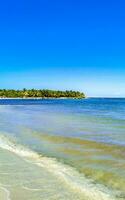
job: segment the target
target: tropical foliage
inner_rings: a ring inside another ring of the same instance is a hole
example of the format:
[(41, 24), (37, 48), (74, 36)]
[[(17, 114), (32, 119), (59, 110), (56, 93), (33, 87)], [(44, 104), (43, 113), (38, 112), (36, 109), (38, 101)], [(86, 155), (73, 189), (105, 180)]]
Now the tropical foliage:
[(10, 89), (8, 90), (4, 89), (0, 89), (0, 97), (5, 98), (31, 98), (29, 97), (34, 98), (85, 98), (85, 94), (78, 91), (71, 91), (73, 90), (67, 91), (68, 90), (64, 91), (49, 90), (45, 89), (41, 90), (42, 89), (36, 90), (38, 89), (29, 89), (29, 90), (24, 88), (23, 90), (16, 90)]

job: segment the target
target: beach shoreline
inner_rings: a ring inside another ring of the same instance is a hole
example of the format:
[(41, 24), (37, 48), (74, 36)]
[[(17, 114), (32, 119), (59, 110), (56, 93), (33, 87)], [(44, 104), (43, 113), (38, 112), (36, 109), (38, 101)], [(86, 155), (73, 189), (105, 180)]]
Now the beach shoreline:
[(8, 97), (0, 97), (0, 101), (2, 98), (2, 100), (6, 99), (4, 100), (8, 99), (12, 100), (10, 99), (23, 99), (21, 100), (30, 99), (35, 99), (33, 100), (37, 99), (35, 100), (40, 99), (42, 100), (43, 99), (65, 99), (63, 100), (68, 99), (85, 99), (88, 97), (82, 98), (78, 98), (68, 97), (70, 98), (66, 97), (59, 97), (61, 98), (57, 97), (59, 98), (51, 97), (21, 97), (23, 98), (19, 97), (14, 98)]

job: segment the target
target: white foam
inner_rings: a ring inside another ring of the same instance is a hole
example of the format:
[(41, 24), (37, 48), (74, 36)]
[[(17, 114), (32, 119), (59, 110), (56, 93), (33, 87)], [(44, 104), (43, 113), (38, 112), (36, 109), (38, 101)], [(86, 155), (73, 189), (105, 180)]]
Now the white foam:
[(22, 186), (23, 189), (33, 191), (41, 191), (41, 189), (34, 188), (30, 188), (25, 186)]
[(6, 200), (11, 200), (10, 195), (10, 191), (4, 187), (2, 186), (0, 186), (0, 189), (4, 191), (5, 192)]
[(7, 138), (6, 137), (1, 135), (0, 138), (0, 147), (14, 153), (19, 156), (24, 158), (27, 162), (31, 162), (47, 170), (52, 173), (65, 184), (71, 189), (77, 193), (79, 193), (84, 196), (87, 200), (114, 200), (116, 199), (114, 193), (110, 191), (105, 187), (104, 187), (101, 185), (93, 184), (92, 181), (86, 178), (75, 170), (75, 169), (68, 166), (60, 163), (55, 159), (40, 156), (36, 153), (28, 149), (21, 146), (17, 145), (13, 143)]

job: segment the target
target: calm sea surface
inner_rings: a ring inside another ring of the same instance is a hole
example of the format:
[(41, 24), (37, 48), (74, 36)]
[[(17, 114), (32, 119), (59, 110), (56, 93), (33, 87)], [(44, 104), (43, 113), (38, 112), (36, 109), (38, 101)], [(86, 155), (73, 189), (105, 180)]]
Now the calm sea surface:
[(91, 99), (75, 100), (68, 99), (64, 100), (60, 99), (56, 100), (42, 100), (38, 99), (34, 100), (24, 99), (25, 100), (17, 99), (0, 99), (0, 199), (5, 200), (42, 200), (115, 200), (120, 200), (125, 199), (125, 99), (89, 98)]

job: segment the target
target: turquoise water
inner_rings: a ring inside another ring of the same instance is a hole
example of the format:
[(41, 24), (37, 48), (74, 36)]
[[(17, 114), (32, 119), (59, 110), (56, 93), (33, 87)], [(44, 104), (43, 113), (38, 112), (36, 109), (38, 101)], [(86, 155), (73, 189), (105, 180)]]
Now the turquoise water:
[(75, 100), (68, 99), (64, 100), (60, 99), (56, 100), (37, 100), (20, 99), (14, 100), (0, 100), (0, 166), (0, 171), (1, 175), (0, 182), (0, 194), (3, 200), (6, 199), (18, 200), (23, 199), (37, 200), (42, 199), (64, 199), (103, 200), (108, 199), (112, 200), (117, 199), (125, 199), (125, 99), (89, 98), (91, 99)]

